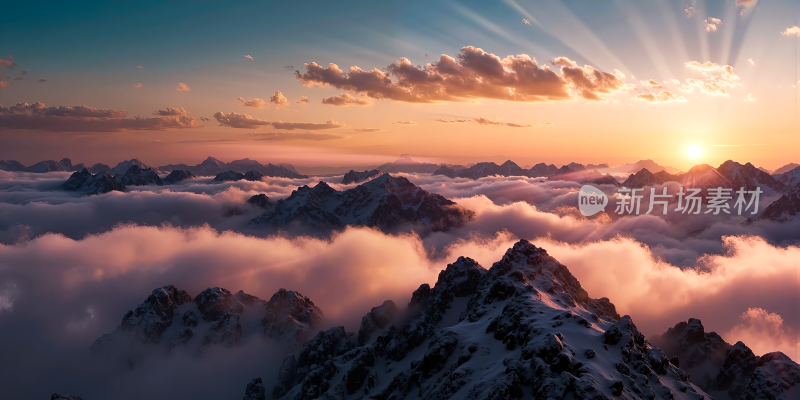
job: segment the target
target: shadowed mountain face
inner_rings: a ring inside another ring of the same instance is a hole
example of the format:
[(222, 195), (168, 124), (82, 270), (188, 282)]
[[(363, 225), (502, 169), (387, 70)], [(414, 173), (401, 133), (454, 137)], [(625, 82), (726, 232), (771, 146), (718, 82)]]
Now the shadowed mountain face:
[(780, 399), (795, 399), (800, 392), (800, 366), (781, 352), (768, 353), (760, 357), (756, 355), (741, 341), (731, 345), (714, 332), (706, 332), (700, 320), (691, 318), (686, 322), (681, 322), (670, 328), (663, 335), (653, 337), (650, 342), (662, 348), (667, 355), (673, 357), (674, 362), (691, 374), (692, 381), (714, 397), (721, 400)]
[(349, 225), (374, 227), (389, 232), (411, 226), (424, 231), (444, 231), (460, 226), (473, 217), (474, 213), (437, 194), (432, 194), (416, 186), (403, 177), (394, 177), (385, 174), (368, 182), (342, 192), (333, 189), (324, 182), (320, 182), (314, 187), (303, 186), (294, 191), (287, 199), (280, 200), (261, 215), (252, 220), (251, 223), (281, 229), (301, 228), (324, 234), (339, 230)]
[(352, 170), (345, 174), (341, 183), (344, 184), (359, 183), (373, 178), (382, 175), (381, 171), (376, 169), (359, 172)]
[(158, 169), (165, 172), (167, 171), (178, 170), (188, 171), (198, 176), (214, 176), (231, 171), (242, 174), (252, 171), (260, 173), (262, 176), (291, 178), (295, 179), (308, 178), (308, 176), (297, 173), (291, 165), (274, 165), (270, 163), (265, 165), (253, 160), (247, 158), (240, 160), (235, 160), (228, 163), (223, 162), (212, 157), (209, 157), (199, 164), (192, 166), (185, 164), (171, 164), (159, 167)]
[(488, 270), (469, 258), (461, 257), (440, 273), (434, 287), (424, 283), (414, 292), (406, 309), (401, 311), (389, 300), (365, 313), (357, 336), (338, 326), (321, 332), (305, 343), (299, 354), (287, 356), (282, 362), (273, 397), (290, 400), (364, 398), (373, 399), (609, 399), (619, 397), (629, 399), (698, 399), (709, 397), (689, 379), (689, 375), (668, 359), (661, 350), (650, 345), (628, 316), (620, 317), (608, 299), (591, 299), (571, 272), (541, 249), (522, 239)]
[(415, 161), (409, 157), (405, 156), (395, 161), (384, 164), (376, 168), (378, 170), (387, 173), (433, 173), (439, 166), (435, 164)]
[(94, 176), (85, 168), (78, 172), (74, 172), (66, 182), (61, 187), (62, 190), (80, 192), (86, 195), (91, 195), (107, 193), (113, 191), (126, 191), (125, 185), (121, 183), (106, 172), (94, 174)]

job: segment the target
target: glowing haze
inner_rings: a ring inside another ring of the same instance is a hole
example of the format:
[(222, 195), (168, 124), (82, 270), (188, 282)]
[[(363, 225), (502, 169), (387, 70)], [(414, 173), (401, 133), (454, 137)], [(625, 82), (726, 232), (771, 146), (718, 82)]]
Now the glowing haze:
[[(136, 156), (153, 165), (183, 162), (195, 164), (210, 154), (223, 160), (248, 157), (265, 162), (287, 162), (303, 165), (376, 165), (404, 153), (435, 162), (515, 161), (519, 163), (623, 163), (648, 158), (686, 170), (699, 162), (716, 165), (729, 158), (773, 169), (797, 160), (800, 143), (797, 114), (798, 46), (796, 1), (778, 0), (743, 6), (734, 1), (582, 2), (540, 2), (507, 0), (490, 4), (482, 2), (324, 4), (241, 2), (234, 7), (211, 1), (159, 3), (144, 1), (114, 7), (98, 1), (71, 8), (58, 2), (12, 4), (0, 18), (0, 37), (15, 37), (0, 47), (0, 159), (16, 159), (27, 165), (45, 159), (72, 158), (75, 162), (113, 164)], [(258, 140), (254, 132), (267, 134), (272, 140)], [(177, 21), (164, 15), (183, 15)]]

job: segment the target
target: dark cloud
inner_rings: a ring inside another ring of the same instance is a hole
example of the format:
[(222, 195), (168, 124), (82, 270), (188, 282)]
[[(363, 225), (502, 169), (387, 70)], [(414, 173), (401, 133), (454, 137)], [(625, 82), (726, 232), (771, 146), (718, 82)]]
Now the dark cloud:
[(169, 107), (164, 110), (159, 110), (153, 113), (154, 115), (161, 116), (185, 116), (189, 114), (183, 107), (179, 107), (175, 108), (173, 107)]
[[(0, 106), (0, 128), (13, 129), (27, 129), (72, 132), (79, 131), (102, 132), (108, 132), (132, 130), (163, 130), (201, 127), (194, 117), (188, 116), (183, 108), (171, 108), (154, 112), (159, 117), (138, 117), (126, 118), (127, 112), (123, 110), (107, 109), (101, 109), (85, 106), (70, 106), (48, 107), (38, 102), (33, 104), (19, 103), (14, 106), (6, 107)], [(163, 113), (177, 112), (181, 110), (184, 114), (158, 114)]]
[(301, 96), (294, 102), (297, 104), (305, 104), (309, 103), (310, 99), (306, 96)]
[(42, 83), (47, 82), (47, 80), (45, 79), (38, 79), (37, 82)]
[(19, 77), (14, 78), (14, 81), (23, 81), (24, 79), (25, 78), (21, 76)]
[(525, 54), (503, 58), (468, 45), (455, 57), (442, 55), (438, 61), (421, 66), (415, 66), (407, 58), (403, 58), (382, 70), (377, 68), (367, 71), (353, 65), (347, 72), (332, 63), (326, 68), (314, 62), (304, 64), (305, 72), (295, 71), (296, 79), (306, 86), (330, 86), (374, 99), (385, 99), (415, 103), (448, 102), (460, 102), (475, 99), (493, 99), (524, 102), (547, 102), (572, 100), (580, 98), (593, 101), (606, 101), (605, 96), (632, 89), (632, 85), (626, 84), (614, 74), (598, 70), (591, 66), (581, 66), (565, 57), (559, 57), (550, 62), (557, 70), (552, 69), (547, 65), (540, 65), (536, 60)]

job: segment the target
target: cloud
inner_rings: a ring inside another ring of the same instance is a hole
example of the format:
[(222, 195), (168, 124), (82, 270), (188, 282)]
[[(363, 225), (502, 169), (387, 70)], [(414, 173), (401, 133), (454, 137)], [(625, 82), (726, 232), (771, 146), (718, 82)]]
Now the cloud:
[(154, 115), (161, 116), (185, 116), (190, 114), (182, 107), (169, 107), (164, 110), (159, 110), (153, 113)]
[(213, 116), (221, 125), (236, 128), (241, 128), (252, 129), (270, 125), (277, 129), (292, 130), (298, 129), (307, 130), (312, 130), (333, 129), (347, 126), (337, 121), (329, 120), (324, 123), (308, 123), (302, 122), (298, 123), (275, 121), (270, 121), (253, 117), (246, 114), (241, 114), (233, 112), (226, 114), (222, 112), (216, 112)]
[(251, 60), (253, 60), (253, 57), (251, 55), (247, 54), (243, 57), (250, 59)]
[(691, 17), (696, 13), (696, 9), (692, 7), (688, 6), (690, 7), (686, 7), (684, 11), (685, 11), (687, 17)]
[(188, 85), (187, 85), (183, 83), (179, 83), (177, 87), (176, 86), (176, 90), (181, 91), (189, 91), (191, 90)]
[(468, 119), (455, 119), (451, 120), (439, 119), (434, 119), (434, 121), (444, 123), (463, 123), (471, 121)]
[(386, 130), (379, 128), (362, 128), (358, 129), (355, 129), (355, 132), (360, 133), (371, 133), (386, 132)]
[(668, 82), (674, 85), (679, 85), (681, 84), (679, 80), (675, 79), (672, 79), (668, 80)]
[(346, 93), (343, 93), (336, 96), (327, 97), (322, 99), (322, 103), (327, 105), (340, 106), (348, 106), (353, 105), (368, 106), (373, 104), (372, 100), (368, 97), (364, 95), (359, 95), (356, 97), (350, 95)]
[(47, 80), (45, 79), (38, 79), (37, 82), (42, 83), (47, 82)]
[(8, 86), (9, 84), (9, 82), (5, 81), (0, 81), (0, 88), (4, 88)]
[(340, 134), (330, 133), (306, 132), (266, 132), (264, 133), (253, 133), (255, 140), (262, 141), (286, 141), (295, 140), (318, 141), (340, 140), (346, 138), (346, 136)]
[(135, 88), (139, 88), (143, 87), (143, 84), (141, 83), (136, 83), (132, 86)]
[(237, 140), (233, 139), (226, 139), (222, 138), (224, 139), (198, 139), (190, 140), (178, 141), (175, 143), (190, 143), (194, 144), (199, 143), (215, 143), (219, 144), (232, 143), (238, 142)]
[(742, 341), (758, 356), (780, 349), (784, 350), (784, 353), (794, 360), (800, 359), (800, 340), (798, 340), (798, 329), (784, 325), (784, 319), (778, 313), (771, 313), (764, 309), (756, 307), (751, 307), (741, 314), (741, 323), (722, 335), (725, 340), (731, 343)]
[(144, 69), (144, 67), (142, 66), (136, 66), (136, 68), (142, 70), (140, 69)]
[(262, 108), (266, 107), (267, 103), (267, 102), (262, 99), (258, 98), (254, 98), (251, 100), (247, 100), (241, 97), (240, 96), (237, 100), (244, 106), (258, 108)]
[(651, 80), (644, 80), (640, 81), (641, 84), (647, 87), (659, 88), (663, 88), (663, 84), (660, 83), (654, 80), (650, 79)]
[(27, 71), (23, 71), (25, 70), (21, 71), (21, 75), (27, 75)]
[[(524, 124), (516, 122), (507, 122), (497, 121), (487, 118), (481, 117), (473, 118), (473, 121), (480, 125), (484, 125), (505, 126), (510, 127), (521, 128), (538, 127), (544, 125), (540, 123), (534, 124)], [(552, 125), (552, 123), (548, 123), (547, 125)]]
[(269, 102), (274, 104), (278, 106), (282, 106), (290, 104), (289, 103), (289, 102), (285, 96), (279, 91), (275, 91), (273, 95), (269, 97)]
[(679, 91), (689, 93), (693, 91), (694, 90), (694, 86), (689, 84), (682, 84), (678, 89)]
[(329, 120), (324, 123), (295, 123), (276, 121), (271, 122), (272, 126), (277, 129), (292, 130), (298, 129), (307, 130), (313, 130), (334, 129), (341, 128), (346, 126), (346, 124), (333, 120)]
[(750, 57), (747, 61), (752, 65), (756, 64), (755, 63), (753, 59), (751, 58)]
[(199, 119), (204, 122), (206, 122), (210, 121), (210, 118), (204, 117), (200, 117)]
[(531, 21), (527, 19), (522, 19), (522, 22), (525, 24), (530, 26), (531, 25)]
[(704, 94), (715, 96), (729, 96), (727, 89), (733, 87), (742, 85), (738, 82), (740, 78), (734, 72), (734, 68), (729, 65), (722, 65), (710, 62), (701, 63), (697, 61), (690, 61), (685, 63), (685, 66), (691, 71), (699, 72), (702, 76), (703, 80), (691, 78), (686, 79), (687, 84), (699, 88)]
[(755, 102), (756, 100), (756, 98), (751, 94), (747, 94), (745, 101), (750, 102)]
[(621, 71), (617, 69), (614, 69), (614, 73), (617, 77), (621, 79), (625, 79), (626, 77), (626, 75)]
[(417, 123), (409, 120), (410, 121), (398, 121), (391, 123), (393, 124), (410, 125), (417, 125)]
[(718, 25), (722, 25), (722, 21), (719, 19), (711, 17), (703, 21), (705, 25), (705, 30), (708, 32), (712, 32), (717, 31), (718, 27)]
[[(133, 130), (162, 130), (192, 128), (198, 128), (202, 126), (182, 108), (172, 108), (156, 111), (157, 117), (139, 117), (127, 118), (127, 112), (123, 110), (107, 109), (101, 109), (85, 106), (70, 106), (48, 107), (38, 102), (33, 104), (19, 103), (10, 107), (0, 107), (0, 128), (72, 132), (82, 131), (95, 132), (111, 132)], [(184, 114), (173, 114), (165, 116), (161, 112), (172, 112), (168, 110), (183, 110)]]
[(294, 66), (290, 65), (286, 66), (285, 66), (282, 68), (289, 70), (294, 70)]
[(22, 81), (25, 79), (21, 76), (14, 78), (14, 81)]
[(671, 92), (662, 90), (658, 94), (648, 93), (641, 93), (634, 96), (634, 99), (648, 102), (653, 103), (686, 102), (688, 100), (681, 96), (671, 93)]
[(0, 67), (4, 67), (11, 68), (16, 67), (14, 66), (18, 65), (13, 62), (13, 57), (9, 56), (9, 59), (7, 60), (0, 58)]
[(796, 36), (800, 37), (800, 27), (796, 26), (793, 26), (789, 28), (782, 32), (782, 35), (789, 36)]
[(252, 117), (246, 114), (241, 114), (233, 112), (226, 114), (221, 112), (217, 112), (212, 116), (221, 124), (219, 125), (235, 128), (241, 128), (252, 129), (264, 126), (270, 125), (270, 121)]
[(540, 65), (536, 60), (525, 54), (503, 58), (468, 45), (455, 57), (441, 55), (438, 61), (421, 66), (414, 66), (407, 58), (403, 58), (382, 70), (375, 67), (369, 71), (353, 66), (346, 72), (333, 62), (326, 68), (314, 62), (304, 64), (306, 72), (295, 71), (296, 79), (306, 86), (331, 86), (353, 94), (361, 94), (373, 99), (384, 99), (411, 103), (462, 102), (480, 99), (492, 99), (525, 102), (543, 102), (566, 101), (581, 99), (593, 101), (609, 101), (605, 97), (634, 88), (612, 73), (598, 70), (588, 65), (582, 67), (565, 57), (559, 57), (550, 62), (555, 68), (551, 69), (549, 65)]
[(309, 103), (310, 99), (306, 96), (301, 96), (294, 102), (297, 104), (305, 104)]

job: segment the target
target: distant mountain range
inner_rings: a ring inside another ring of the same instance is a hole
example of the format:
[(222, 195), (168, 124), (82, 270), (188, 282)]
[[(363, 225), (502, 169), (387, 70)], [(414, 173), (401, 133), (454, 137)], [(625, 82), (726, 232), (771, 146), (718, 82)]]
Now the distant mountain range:
[(390, 233), (406, 225), (420, 227), (424, 231), (445, 231), (462, 225), (473, 217), (474, 213), (439, 195), (430, 193), (416, 186), (403, 177), (393, 177), (387, 173), (353, 188), (343, 191), (337, 191), (321, 180), (315, 187), (303, 186), (294, 191), (288, 198), (279, 200), (262, 214), (252, 220), (250, 224), (267, 226), (283, 230), (310, 229), (312, 233), (328, 233), (343, 229), (347, 226), (361, 226), (374, 227)]

